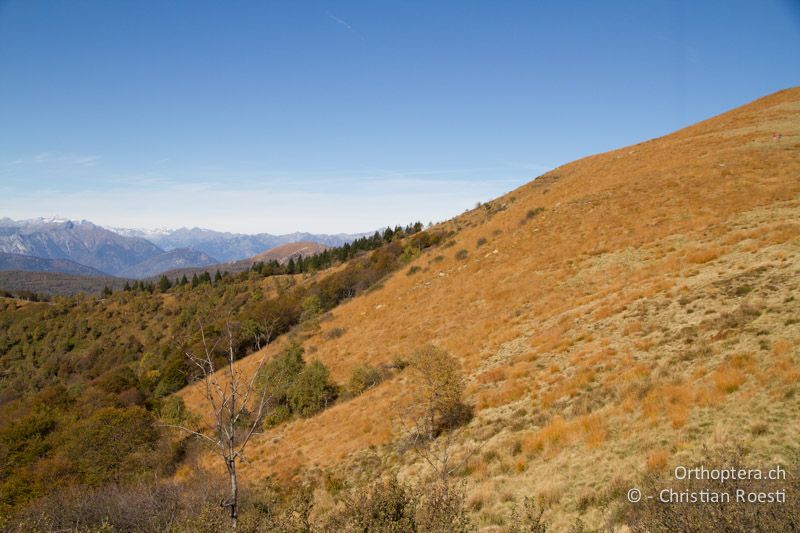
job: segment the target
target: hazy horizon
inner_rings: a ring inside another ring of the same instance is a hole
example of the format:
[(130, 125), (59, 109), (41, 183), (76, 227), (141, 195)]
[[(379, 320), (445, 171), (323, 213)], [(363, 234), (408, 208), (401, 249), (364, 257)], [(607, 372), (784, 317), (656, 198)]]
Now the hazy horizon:
[[(271, 232), (231, 232), (208, 227), (194, 226), (164, 227), (146, 227), (116, 226), (98, 223), (96, 221), (84, 218), (75, 218), (56, 216), (38, 216), (16, 219), (12, 217), (2, 216), (0, 220), (10, 220), (15, 223), (24, 222), (32, 222), (53, 223), (55, 224), (68, 222), (77, 223), (87, 222), (113, 231), (128, 231), (157, 234), (161, 232), (170, 233), (182, 230), (192, 231), (196, 230), (223, 233), (248, 235), (267, 234)], [(327, 233), (327, 235), (352, 235), (369, 233), (383, 229), (389, 225), (382, 227), (364, 231), (349, 233), (343, 232)], [(302, 233), (317, 234), (321, 235), (324, 233), (316, 233), (299, 230), (286, 233), (287, 234)]]
[[(261, 188), (250, 188), (234, 191), (198, 183), (192, 192), (196, 195), (191, 202), (185, 202), (187, 187), (174, 184), (164, 189), (162, 183), (154, 183), (153, 187), (162, 189), (150, 195), (146, 194), (141, 199), (147, 204), (128, 210), (109, 210), (120, 196), (124, 197), (131, 192), (118, 189), (95, 193), (43, 191), (17, 192), (15, 206), (0, 200), (0, 216), (18, 220), (49, 218), (89, 221), (104, 227), (153, 230), (162, 229), (198, 228), (224, 232), (253, 234), (258, 233), (282, 234), (300, 232), (333, 234), (340, 233), (363, 233), (382, 227), (407, 224), (418, 221), (425, 223), (443, 221), (473, 207), (475, 203), (489, 200), (527, 182), (535, 176), (518, 180), (488, 183), (448, 180), (415, 181), (403, 180), (362, 181), (357, 184), (363, 189), (360, 196), (349, 196), (345, 193), (332, 190), (325, 192), (292, 190), (287, 188), (274, 192)], [(296, 217), (296, 209), (320, 213), (332, 202), (347, 204), (350, 218), (313, 219), (307, 224)], [(274, 206), (266, 210), (261, 203), (271, 201)], [(226, 205), (219, 205), (220, 198), (224, 199)], [(261, 217), (251, 216), (261, 213)]]

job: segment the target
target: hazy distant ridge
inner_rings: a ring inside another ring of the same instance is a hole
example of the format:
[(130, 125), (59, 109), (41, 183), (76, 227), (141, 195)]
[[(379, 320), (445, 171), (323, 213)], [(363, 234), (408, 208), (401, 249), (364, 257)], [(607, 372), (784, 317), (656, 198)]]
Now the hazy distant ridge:
[(194, 227), (196, 228), (182, 228), (175, 230), (152, 230), (113, 228), (111, 230), (121, 235), (146, 239), (167, 251), (179, 248), (189, 248), (200, 251), (223, 262), (236, 261), (254, 256), (280, 245), (302, 241), (315, 243), (330, 247), (340, 246), (370, 233), (348, 234), (313, 234), (304, 232), (276, 235), (267, 233), (249, 234), (222, 232)]

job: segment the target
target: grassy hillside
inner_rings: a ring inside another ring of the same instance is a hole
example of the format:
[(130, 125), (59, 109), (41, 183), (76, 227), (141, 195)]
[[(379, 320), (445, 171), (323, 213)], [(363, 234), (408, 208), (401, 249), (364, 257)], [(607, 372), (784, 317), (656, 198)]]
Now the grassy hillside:
[[(800, 439), (800, 99), (800, 88), (783, 91), (667, 136), (570, 163), (441, 226), (456, 233), (451, 242), (425, 252), (374, 290), (340, 305), (316, 329), (304, 332), (303, 347), (330, 368), (335, 380), (345, 382), (357, 366), (392, 362), (431, 342), (457, 357), (467, 380), (466, 400), (475, 407), (475, 417), (457, 439), (456, 452), (482, 446), (461, 471), (473, 517), (488, 532), (509, 522), (511, 502), (532, 495), (548, 507), (545, 517), (560, 531), (579, 516), (592, 528), (622, 518), (621, 489), (638, 483), (644, 475), (700, 458), (702, 448), (737, 442), (746, 447), (748, 460), (763, 464), (790, 461)], [(398, 373), (381, 384), (314, 417), (278, 426), (252, 442), (243, 471), (245, 478), (328, 474), (356, 481), (394, 470), (403, 480), (431, 475), (424, 461), (402, 450), (402, 405), (410, 399), (406, 374)], [(203, 405), (199, 388), (188, 388), (180, 393), (190, 408), (199, 412)], [(283, 340), (267, 348), (270, 355), (283, 348)], [(245, 368), (254, 364), (253, 356), (240, 362)]]
[(284, 244), (268, 250), (250, 258), (240, 261), (246, 263), (268, 262), (274, 260), (281, 262), (288, 261), (289, 258), (300, 256), (309, 256), (314, 254), (323, 252), (327, 247), (323, 245), (313, 242), (302, 241), (300, 242)]
[[(329, 247), (313, 242), (302, 241), (295, 243), (290, 243), (277, 246), (254, 256), (245, 259), (201, 267), (175, 269), (162, 273), (172, 280), (184, 276), (199, 275), (206, 271), (216, 271), (236, 273), (247, 271), (255, 264), (259, 262), (267, 263), (274, 261), (285, 264), (290, 258), (295, 259), (300, 256), (308, 257), (322, 252)], [(157, 279), (160, 275), (152, 279)]]

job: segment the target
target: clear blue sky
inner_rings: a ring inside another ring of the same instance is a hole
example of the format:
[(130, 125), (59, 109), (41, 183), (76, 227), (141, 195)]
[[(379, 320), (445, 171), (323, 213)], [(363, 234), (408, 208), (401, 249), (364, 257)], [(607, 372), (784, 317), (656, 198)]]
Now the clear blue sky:
[(15, 218), (58, 215), (122, 227), (198, 226), (237, 231), (363, 231), (388, 224), (444, 219), (530, 180), (544, 171), (576, 158), (658, 136), (780, 89), (800, 84), (800, 4), (796, 1), (588, 1), (584, 2), (440, 1), (252, 1), (0, 1), (0, 215)]

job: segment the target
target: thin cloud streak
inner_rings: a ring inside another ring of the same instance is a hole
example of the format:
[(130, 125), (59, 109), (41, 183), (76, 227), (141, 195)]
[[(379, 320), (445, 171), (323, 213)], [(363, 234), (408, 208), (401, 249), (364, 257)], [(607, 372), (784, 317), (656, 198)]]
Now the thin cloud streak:
[(358, 32), (346, 21), (334, 15), (327, 11), (326, 10), (326, 15), (331, 19), (337, 23), (345, 27), (349, 31), (360, 38), (362, 41), (366, 39)]
[(46, 165), (53, 165), (65, 167), (73, 166), (82, 167), (86, 167), (95, 166), (101, 158), (95, 155), (88, 155), (68, 154), (48, 151), (44, 151), (29, 157), (18, 158), (10, 162), (11, 166)]

